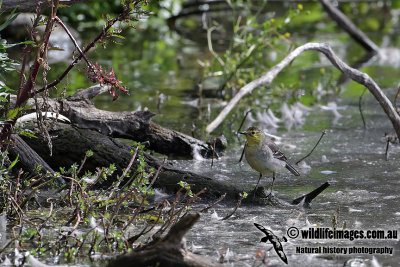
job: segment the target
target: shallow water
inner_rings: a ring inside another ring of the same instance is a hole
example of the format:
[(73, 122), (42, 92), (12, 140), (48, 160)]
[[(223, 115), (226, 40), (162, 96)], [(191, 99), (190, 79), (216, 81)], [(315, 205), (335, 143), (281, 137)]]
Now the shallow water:
[[(385, 116), (378, 108), (367, 111), (368, 130), (363, 130), (357, 107), (349, 104), (343, 112), (343, 116), (336, 125), (328, 124), (327, 133), (313, 154), (305, 160), (311, 169), (297, 178), (287, 173), (279, 174), (274, 187), (275, 197), (280, 199), (272, 205), (260, 206), (242, 205), (230, 220), (223, 221), (216, 219), (217, 215), (223, 217), (231, 212), (234, 206), (222, 204), (201, 217), (200, 221), (187, 236), (189, 246), (195, 252), (218, 260), (222, 251), (229, 250), (229, 256), (225, 259), (231, 266), (252, 266), (261, 264), (260, 258), (256, 258), (257, 251), (261, 249), (265, 253), (269, 264), (283, 265), (271, 245), (258, 242), (264, 236), (252, 223), (261, 224), (278, 236), (288, 236), (286, 232), (291, 226), (300, 229), (332, 227), (333, 216), (337, 216), (337, 229), (371, 230), (375, 229), (390, 230), (397, 230), (400, 222), (399, 201), (399, 170), (397, 166), (399, 147), (391, 147), (391, 153), (388, 161), (385, 160), (385, 143), (383, 136), (385, 131), (392, 132)], [(307, 265), (312, 266), (342, 266), (346, 261), (363, 262), (368, 266), (372, 265), (373, 258), (384, 266), (396, 266), (398, 262), (398, 238), (394, 240), (320, 240), (292, 239), (288, 238), (288, 242), (282, 244), (291, 266)], [(237, 185), (246, 191), (257, 182), (258, 174), (249, 168), (245, 161), (241, 166), (237, 163), (241, 152), (239, 147), (229, 148), (226, 156), (214, 162), (214, 166), (211, 170), (209, 161), (191, 162), (180, 162), (188, 168)], [(319, 137), (318, 133), (298, 129), (284, 136), (284, 143), (289, 143), (296, 148), (284, 150), (294, 161), (307, 153), (313, 146)], [(382, 255), (378, 254), (306, 253), (302, 254), (295, 251), (297, 247), (328, 248), (360, 248), (364, 247), (395, 248), (394, 255), (386, 254)], [(328, 180), (332, 185), (314, 200), (310, 209), (304, 209), (287, 203), (321, 185)], [(332, 120), (327, 112), (311, 112), (305, 124), (319, 123)], [(262, 184), (268, 186), (272, 180), (263, 178)]]
[[(270, 265), (284, 266), (270, 243), (261, 243), (260, 239), (265, 235), (255, 227), (254, 223), (261, 224), (280, 238), (284, 236), (289, 240), (281, 244), (291, 266), (342, 266), (346, 261), (348, 266), (385, 266), (397, 266), (399, 258), (398, 253), (399, 246), (398, 239), (392, 240), (363, 239), (359, 240), (320, 239), (290, 238), (288, 230), (296, 228), (302, 230), (332, 227), (334, 217), (338, 230), (397, 230), (400, 223), (399, 198), (399, 170), (397, 166), (400, 147), (391, 145), (389, 160), (385, 160), (385, 145), (384, 132), (393, 132), (385, 115), (372, 97), (367, 95), (364, 112), (368, 128), (364, 130), (359, 116), (357, 103), (350, 101), (338, 101), (342, 117), (334, 123), (332, 112), (315, 107), (307, 115), (303, 126), (289, 131), (281, 129), (276, 133), (283, 137), (279, 145), (293, 163), (308, 153), (320, 136), (322, 130), (326, 129), (327, 133), (310, 157), (304, 160), (308, 168), (298, 167), (302, 175), (296, 178), (288, 172), (279, 173), (274, 188), (275, 197), (272, 203), (265, 205), (242, 204), (231, 218), (223, 221), (221, 219), (232, 212), (235, 203), (224, 201), (214, 207), (207, 214), (202, 214), (200, 220), (186, 236), (188, 250), (219, 262), (224, 262), (228, 266), (261, 266), (263, 261)], [(211, 160), (170, 160), (177, 167), (206, 175), (218, 180), (233, 184), (247, 192), (254, 187), (258, 178), (258, 173), (251, 169), (245, 161), (238, 163), (242, 147), (237, 140), (230, 142), (224, 155), (215, 161), (211, 169)], [(289, 204), (293, 200), (311, 191), (327, 181), (332, 185), (312, 201), (311, 208), (307, 209)], [(350, 249), (376, 248), (385, 249), (384, 254), (364, 252), (348, 254)], [(92, 265), (103, 266), (109, 254), (95, 254), (94, 258), (99, 257)], [(193, 213), (210, 204), (200, 201), (191, 205)], [(259, 185), (268, 187), (271, 181), (271, 177), (264, 177)], [(328, 249), (349, 249), (344, 252), (322, 252)], [(45, 263), (58, 263), (58, 258), (48, 258)], [(307, 248), (320, 248), (322, 251), (298, 251)], [(42, 234), (51, 239), (54, 229)], [(8, 240), (0, 239), (3, 244)], [(393, 253), (386, 249), (394, 249)]]
[[(364, 112), (368, 129), (363, 129), (358, 107), (358, 96), (363, 91), (361, 87), (352, 82), (342, 94), (344, 100), (334, 97), (322, 97), (323, 101), (334, 101), (339, 107), (338, 111), (342, 116), (336, 118), (333, 112), (325, 110), (316, 105), (304, 117), (306, 121), (288, 130), (281, 123), (279, 129), (269, 128), (270, 132), (283, 137), (280, 145), (291, 161), (295, 162), (308, 153), (317, 141), (322, 131), (328, 131), (315, 151), (305, 162), (311, 168), (303, 168), (301, 177), (295, 177), (286, 172), (278, 174), (274, 189), (276, 201), (266, 206), (243, 204), (230, 219), (224, 221), (220, 219), (233, 211), (235, 203), (223, 202), (201, 216), (200, 220), (186, 236), (188, 249), (216, 261), (223, 261), (228, 266), (260, 266), (265, 255), (265, 261), (270, 265), (284, 266), (270, 243), (259, 243), (264, 234), (255, 227), (254, 223), (261, 224), (279, 237), (286, 236), (290, 227), (301, 229), (332, 227), (334, 218), (338, 229), (371, 230), (397, 230), (400, 224), (399, 197), (398, 189), (400, 185), (398, 164), (400, 147), (391, 145), (389, 161), (385, 160), (385, 132), (393, 133), (390, 123), (372, 96), (367, 93), (364, 98)], [(190, 134), (203, 135), (202, 126), (216, 116), (217, 107), (223, 103), (220, 99), (208, 98), (199, 99), (194, 89), (199, 74), (196, 70), (196, 60), (207, 57), (207, 49), (192, 42), (180, 38), (171, 48), (175, 54), (163, 59), (169, 62), (170, 71), (163, 70), (159, 57), (152, 67), (135, 70), (134, 78), (129, 82), (139, 92), (131, 97), (121, 97), (119, 107), (112, 107), (107, 96), (97, 99), (97, 105), (106, 109), (121, 110), (147, 107), (158, 113), (154, 120), (164, 126)], [(398, 251), (399, 245), (398, 240), (383, 240), (369, 239), (353, 240), (303, 239), (298, 237), (282, 243), (290, 266), (344, 266), (380, 266), (397, 266), (399, 260)], [(238, 164), (244, 139), (238, 141), (231, 133), (236, 130), (228, 127), (222, 131), (230, 142), (224, 156), (215, 161), (212, 169), (210, 160), (172, 161), (175, 166), (203, 174), (225, 182), (230, 182), (248, 193), (255, 185), (259, 175), (244, 161)], [(381, 58), (365, 69), (382, 87), (387, 88), (388, 97), (392, 100), (397, 82), (392, 79), (398, 75), (398, 69)], [(361, 57), (360, 48), (349, 40), (337, 42), (341, 33), (314, 36), (311, 41), (329, 41), (336, 52), (347, 62), (355, 62)], [(340, 253), (301, 253), (295, 249), (304, 247), (317, 248), (361, 248), (365, 247), (394, 248), (393, 254), (365, 253), (346, 254)], [(310, 209), (289, 205), (290, 201), (311, 191), (328, 181), (331, 185), (313, 201)], [(306, 66), (295, 76), (312, 73), (305, 78), (310, 81), (321, 80), (319, 68), (331, 66), (324, 56), (318, 54), (315, 58), (315, 66)], [(128, 62), (122, 57), (121, 61), (127, 65), (145, 67), (136, 61)], [(389, 37), (386, 46), (396, 46), (397, 38)], [(260, 185), (268, 187), (272, 179), (264, 177)], [(192, 204), (193, 211), (201, 210), (205, 204)], [(163, 94), (161, 104), (157, 105), (159, 94)], [(144, 53), (143, 62), (152, 62)], [(287, 74), (278, 77), (276, 81), (287, 78)], [(184, 59), (178, 64), (170, 59)]]

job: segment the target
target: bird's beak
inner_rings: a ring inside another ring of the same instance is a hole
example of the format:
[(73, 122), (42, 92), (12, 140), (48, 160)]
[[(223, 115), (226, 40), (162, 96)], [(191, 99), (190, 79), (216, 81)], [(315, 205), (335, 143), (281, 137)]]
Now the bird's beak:
[(237, 132), (240, 134), (247, 135), (247, 132)]

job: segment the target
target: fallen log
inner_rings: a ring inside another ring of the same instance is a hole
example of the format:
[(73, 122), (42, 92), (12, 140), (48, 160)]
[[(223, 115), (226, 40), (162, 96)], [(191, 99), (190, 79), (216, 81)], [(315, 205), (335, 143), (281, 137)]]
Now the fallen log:
[[(178, 158), (191, 159), (198, 155), (206, 158), (210, 158), (216, 153), (220, 153), (226, 148), (226, 141), (224, 137), (217, 138), (215, 141), (206, 142), (176, 131), (165, 128), (155, 123), (151, 122), (151, 118), (156, 115), (149, 111), (121, 112), (114, 112), (97, 109), (91, 100), (98, 95), (108, 91), (108, 86), (96, 85), (86, 89), (79, 90), (71, 96), (62, 100), (46, 99), (46, 105), (50, 107), (51, 111), (56, 111), (70, 119), (73, 124), (82, 129), (89, 129), (97, 131), (107, 136), (117, 138), (124, 138), (139, 142), (149, 142), (148, 149), (168, 156), (172, 158)], [(44, 99), (38, 98), (39, 105), (42, 105)], [(29, 100), (28, 105), (33, 104), (33, 100)], [(15, 101), (15, 96), (11, 99)]]
[[(53, 174), (54, 170), (19, 136), (14, 134), (11, 139), (13, 144), (9, 148), (9, 153), (11, 158), (16, 158), (18, 155), (18, 160), (17, 164), (15, 168), (19, 169), (21, 168), (30, 173), (34, 175), (42, 176), (46, 176), (48, 173)], [(62, 184), (66, 182), (60, 177), (58, 177), (58, 182)], [(38, 165), (40, 168), (38, 169)]]
[[(50, 155), (47, 141), (40, 137), (36, 138), (22, 137), (26, 144), (30, 147), (53, 169), (57, 171), (61, 167), (68, 169), (74, 163), (80, 164), (86, 153), (89, 149), (93, 151), (93, 156), (87, 159), (83, 167), (82, 172), (89, 171), (94, 172), (99, 167), (108, 167), (111, 163), (115, 164), (116, 170), (115, 174), (121, 174), (123, 169), (127, 167), (132, 156), (131, 152), (132, 146), (102, 134), (97, 131), (86, 129), (82, 129), (72, 125), (60, 123), (56, 123), (49, 131), (53, 144), (52, 155)], [(158, 159), (144, 152), (145, 160), (149, 167), (156, 169), (162, 166), (160, 174), (152, 187), (164, 189), (169, 192), (176, 192), (180, 187), (178, 184), (181, 180), (191, 185), (191, 191), (197, 192), (206, 187), (207, 191), (201, 195), (205, 198), (215, 199), (226, 193), (226, 199), (234, 199), (239, 198), (240, 189), (226, 183), (214, 180), (210, 177), (205, 176), (175, 168), (169, 164), (164, 164)], [(101, 186), (109, 186), (113, 183), (115, 176), (101, 183)], [(131, 168), (134, 169), (138, 167), (139, 162), (136, 160)]]
[[(94, 173), (97, 168), (107, 167), (111, 164), (115, 165), (116, 170), (113, 176), (99, 184), (98, 187), (109, 187), (114, 182), (117, 175), (121, 175), (123, 171), (128, 165), (132, 157), (131, 150), (136, 148), (134, 146), (124, 143), (95, 131), (88, 129), (82, 129), (70, 124), (56, 123), (49, 130), (53, 145), (51, 155), (45, 139), (40, 137), (36, 138), (32, 138), (25, 136), (18, 138), (20, 143), (24, 144), (23, 148), (28, 150), (30, 153), (20, 153), (20, 163), (23, 165), (27, 164), (27, 167), (22, 166), (25, 170), (43, 161), (45, 167), (41, 169), (58, 171), (60, 167), (68, 169), (75, 163), (80, 165), (86, 153), (89, 149), (93, 152), (93, 156), (87, 158), (80, 173), (88, 171)], [(180, 188), (179, 182), (182, 181), (190, 185), (192, 192), (196, 193), (206, 187), (206, 191), (200, 196), (204, 199), (212, 200), (219, 198), (224, 194), (227, 201), (234, 201), (240, 198), (243, 188), (238, 188), (228, 183), (216, 180), (211, 177), (206, 176), (192, 172), (178, 169), (169, 163), (164, 163), (148, 153), (144, 153), (144, 159), (148, 166), (160, 170), (158, 177), (153, 184), (153, 188), (159, 188), (169, 192), (177, 192)], [(264, 205), (272, 200), (267, 198), (263, 188), (260, 187), (254, 198), (245, 199), (247, 203)], [(330, 184), (327, 183), (307, 195), (292, 201), (292, 205), (300, 203), (302, 199), (305, 199), (304, 203), (307, 205)], [(131, 170), (133, 174), (139, 165), (138, 158), (133, 163)], [(131, 178), (127, 177), (121, 184), (121, 186)]]

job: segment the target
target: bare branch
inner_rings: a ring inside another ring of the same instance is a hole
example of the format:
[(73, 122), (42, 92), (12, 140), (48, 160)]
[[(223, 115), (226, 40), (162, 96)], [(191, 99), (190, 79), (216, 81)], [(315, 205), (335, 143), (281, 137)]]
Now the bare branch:
[(356, 69), (351, 68), (338, 57), (327, 43), (307, 43), (297, 48), (287, 55), (281, 62), (276, 65), (269, 71), (264, 74), (259, 78), (247, 84), (238, 91), (238, 92), (230, 101), (215, 119), (207, 126), (206, 131), (209, 133), (215, 130), (219, 126), (229, 113), (240, 100), (241, 98), (250, 93), (256, 88), (262, 85), (266, 85), (270, 84), (283, 68), (287, 66), (293, 60), (303, 52), (309, 50), (315, 50), (324, 54), (331, 62), (334, 66), (351, 79), (365, 86), (377, 100), (391, 121), (397, 136), (400, 137), (400, 116), (398, 115), (390, 101), (380, 88), (370, 76)]
[(360, 114), (363, 124), (363, 128), (365, 129), (367, 128), (366, 125), (365, 119), (363, 114), (362, 107), (362, 100), (364, 95), (366, 91), (366, 89), (365, 87), (362, 93), (359, 98), (359, 110)]
[(311, 155), (322, 139), (325, 134), (326, 134), (326, 130), (323, 130), (321, 135), (317, 142), (310, 152), (305, 156), (299, 160), (295, 163), (297, 165), (302, 161)]
[(379, 51), (379, 47), (363, 33), (363, 32), (338, 9), (334, 6), (333, 6), (329, 0), (319, 0), (319, 1), (325, 10), (336, 23), (343, 29), (356, 41), (367, 50), (375, 52)]

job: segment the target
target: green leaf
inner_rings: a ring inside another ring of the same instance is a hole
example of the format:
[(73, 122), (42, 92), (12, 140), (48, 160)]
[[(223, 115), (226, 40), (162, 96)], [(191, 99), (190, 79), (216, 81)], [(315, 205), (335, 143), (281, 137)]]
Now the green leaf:
[(13, 21), (14, 21), (19, 14), (15, 14), (14, 16), (14, 14), (17, 9), (17, 7), (15, 7), (11, 13), (9, 18), (8, 18), (6, 22), (5, 22), (1, 25), (0, 26), (0, 31), (1, 31), (5, 28)]
[(16, 158), (10, 165), (8, 168), (8, 170), (10, 170), (16, 165), (17, 161), (18, 163), (19, 153)]
[(34, 106), (34, 104), (30, 105), (26, 105), (25, 107), (21, 108), (21, 110), (29, 110), (33, 108)]
[(18, 134), (24, 136), (31, 138), (37, 138), (37, 136), (35, 136), (32, 132), (28, 131), (23, 131)]
[(122, 39), (127, 39), (125, 37), (120, 35), (114, 34), (113, 33), (113, 37), (116, 37)]
[(17, 115), (19, 111), (19, 109), (12, 109), (10, 110), (9, 110), (6, 117), (8, 118), (6, 119), (14, 119)]

